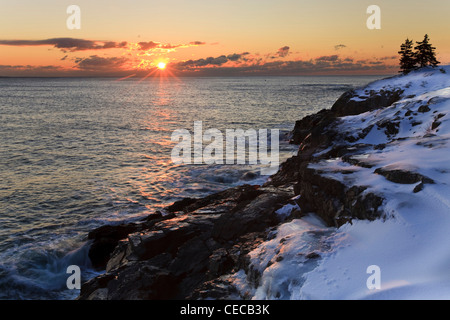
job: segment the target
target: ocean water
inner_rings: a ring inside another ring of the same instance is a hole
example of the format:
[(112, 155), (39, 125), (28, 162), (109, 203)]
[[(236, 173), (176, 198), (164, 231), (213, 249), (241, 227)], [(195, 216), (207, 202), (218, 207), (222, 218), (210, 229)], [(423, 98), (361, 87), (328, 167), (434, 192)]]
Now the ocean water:
[(322, 77), (163, 78), (129, 79), (120, 81), (115, 79), (19, 78), (0, 78), (0, 299), (74, 299), (79, 291), (66, 288), (67, 266), (74, 264), (80, 266), (84, 281), (97, 273), (90, 268), (86, 240), (88, 231), (104, 224), (136, 219), (184, 197), (199, 197), (243, 183), (260, 184), (268, 178), (259, 174), (259, 165), (175, 165), (171, 160), (171, 151), (175, 144), (170, 137), (177, 128), (193, 131), (195, 121), (202, 121), (204, 130), (214, 128), (223, 132), (227, 129), (280, 129), (280, 161), (288, 158), (296, 151), (296, 147), (288, 144), (288, 134), (298, 119), (328, 107), (346, 90), (364, 85), (381, 77), (365, 76)]

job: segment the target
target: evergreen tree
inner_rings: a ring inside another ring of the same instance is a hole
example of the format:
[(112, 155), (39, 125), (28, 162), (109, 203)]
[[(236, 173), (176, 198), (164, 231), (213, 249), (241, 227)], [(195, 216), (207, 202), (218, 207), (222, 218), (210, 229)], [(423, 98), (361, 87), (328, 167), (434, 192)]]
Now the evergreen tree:
[(415, 68), (416, 60), (415, 54), (413, 51), (413, 41), (408, 39), (406, 39), (405, 43), (401, 44), (401, 49), (398, 53), (400, 54), (400, 65), (401, 73), (406, 74), (413, 70)]
[(417, 46), (414, 48), (416, 51), (415, 57), (416, 63), (420, 67), (431, 66), (436, 67), (440, 62), (436, 60), (436, 55), (435, 50), (436, 48), (431, 46), (428, 35), (426, 34), (423, 41), (421, 42), (416, 42)]

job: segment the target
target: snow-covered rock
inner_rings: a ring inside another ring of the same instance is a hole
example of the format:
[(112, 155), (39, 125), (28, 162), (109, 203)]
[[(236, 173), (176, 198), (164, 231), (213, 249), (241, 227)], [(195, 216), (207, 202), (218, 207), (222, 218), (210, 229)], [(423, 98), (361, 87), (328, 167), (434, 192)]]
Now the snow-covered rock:
[[(331, 191), (324, 195), (310, 187), (309, 208), (300, 207), (304, 211), (320, 208), (320, 204), (331, 196), (328, 213), (341, 207), (345, 211), (351, 211), (354, 204), (345, 203), (346, 192), (352, 188), (361, 191), (360, 196), (376, 195), (383, 199), (377, 211), (382, 213), (375, 219), (364, 220), (352, 213), (348, 220), (333, 227), (328, 226), (310, 214), (303, 218), (293, 220), (279, 226), (276, 237), (263, 243), (250, 253), (251, 264), (261, 275), (258, 282), (243, 284), (241, 271), (235, 279), (240, 289), (251, 293), (254, 299), (450, 299), (450, 177), (450, 65), (442, 68), (427, 68), (403, 75), (377, 81), (346, 95), (345, 99), (359, 104), (379, 93), (394, 92), (398, 94), (390, 105), (375, 108), (372, 104), (367, 112), (341, 117), (334, 121), (327, 121), (335, 135), (330, 139), (322, 139), (313, 154), (307, 156), (307, 168), (298, 169), (318, 175), (333, 188), (342, 188), (336, 196)], [(370, 284), (377, 276), (381, 286), (374, 289)], [(298, 187), (301, 199), (308, 198), (303, 195), (307, 187)], [(305, 134), (301, 148), (311, 144)], [(321, 202), (311, 204), (315, 191)], [(298, 158), (303, 157), (300, 149)], [(312, 251), (315, 255), (307, 257)]]

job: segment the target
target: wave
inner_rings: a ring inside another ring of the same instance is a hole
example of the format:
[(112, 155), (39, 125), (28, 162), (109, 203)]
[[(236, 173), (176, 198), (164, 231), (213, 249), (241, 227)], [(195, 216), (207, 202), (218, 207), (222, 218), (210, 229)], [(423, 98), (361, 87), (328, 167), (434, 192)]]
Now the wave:
[(77, 249), (65, 253), (61, 248), (43, 247), (36, 246), (16, 254), (0, 264), (0, 299), (7, 300), (16, 300), (33, 299), (44, 300), (73, 299), (79, 295), (79, 290), (68, 290), (66, 283), (68, 278), (71, 274), (67, 274), (67, 268), (71, 265), (76, 265), (80, 267), (81, 271), (81, 280), (83, 281), (93, 277), (97, 274), (93, 269), (88, 257), (89, 243), (85, 242)]

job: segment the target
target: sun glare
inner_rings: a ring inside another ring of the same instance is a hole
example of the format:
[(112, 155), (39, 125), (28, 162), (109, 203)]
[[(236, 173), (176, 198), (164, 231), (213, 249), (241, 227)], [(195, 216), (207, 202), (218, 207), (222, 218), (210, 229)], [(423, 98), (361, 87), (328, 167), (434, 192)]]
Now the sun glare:
[(159, 62), (157, 65), (158, 69), (163, 70), (166, 68), (166, 63), (162, 62)]

